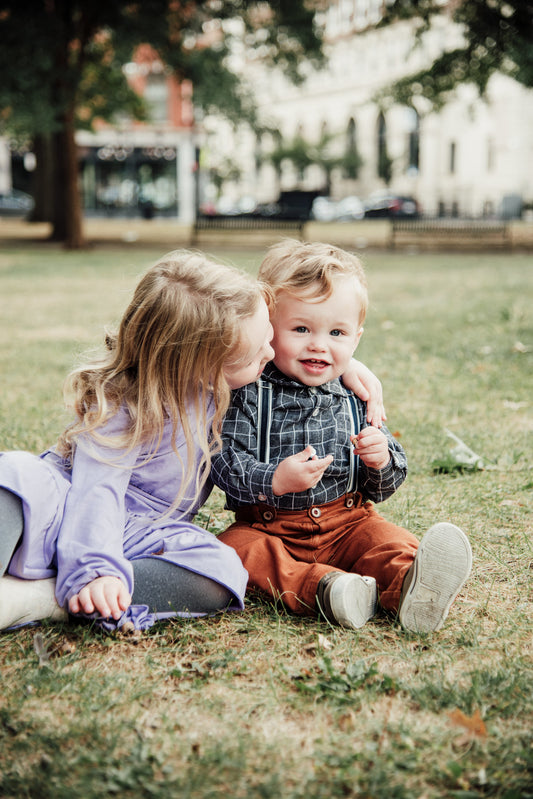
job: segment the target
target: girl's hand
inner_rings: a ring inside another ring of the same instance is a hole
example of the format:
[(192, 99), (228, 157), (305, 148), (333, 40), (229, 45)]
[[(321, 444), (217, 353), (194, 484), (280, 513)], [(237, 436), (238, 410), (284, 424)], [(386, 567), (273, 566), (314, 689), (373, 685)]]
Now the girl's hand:
[(371, 370), (358, 360), (352, 359), (346, 371), (342, 376), (342, 380), (346, 387), (355, 393), (359, 398), (367, 403), (367, 420), (369, 424), (379, 428), (387, 418), (383, 401), (383, 392), (381, 382)]
[(317, 458), (315, 450), (311, 445), (304, 450), (289, 457), (280, 462), (274, 473), (272, 488), (274, 495), (279, 496), (288, 493), (297, 493), (315, 487), (322, 477), (324, 472), (333, 460), (333, 456), (329, 455), (321, 459)]
[(74, 614), (81, 613), (89, 616), (95, 612), (104, 618), (111, 618), (118, 620), (131, 604), (131, 597), (124, 584), (120, 578), (113, 576), (103, 576), (95, 579), (82, 588), (79, 593), (71, 597), (69, 601), (69, 611)]
[(386, 467), (390, 460), (387, 437), (380, 430), (375, 427), (370, 426), (365, 428), (356, 436), (352, 436), (350, 439), (354, 447), (355, 452), (368, 467), (376, 469), (382, 469)]

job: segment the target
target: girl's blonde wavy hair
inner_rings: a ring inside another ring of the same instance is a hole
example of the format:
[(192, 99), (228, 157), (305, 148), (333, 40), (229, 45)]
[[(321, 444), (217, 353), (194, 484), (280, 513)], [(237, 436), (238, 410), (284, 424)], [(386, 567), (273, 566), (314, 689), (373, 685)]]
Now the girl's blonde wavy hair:
[[(212, 453), (221, 447), (221, 423), (230, 401), (230, 391), (224, 376), (223, 367), (240, 342), (240, 328), (242, 321), (257, 312), (262, 295), (260, 284), (237, 269), (216, 263), (196, 252), (174, 251), (165, 256), (145, 273), (135, 289), (133, 298), (123, 316), (117, 332), (106, 336), (106, 352), (102, 358), (74, 370), (65, 381), (66, 403), (75, 410), (76, 419), (59, 438), (57, 449), (66, 458), (72, 460), (77, 438), (81, 433), (89, 435), (112, 450), (124, 449), (126, 453), (141, 445), (148, 445), (147, 462), (158, 452), (167, 419), (171, 420), (173, 446), (179, 458), (175, 442), (177, 432), (180, 427), (185, 437), (188, 463), (194, 463), (198, 445), (202, 454), (200, 468), (186, 478), (172, 506), (176, 507), (192, 485), (196, 500), (208, 477)], [(101, 436), (99, 429), (124, 405), (131, 420), (128, 429), (115, 437)], [(211, 426), (208, 422), (210, 398), (214, 397), (215, 411)], [(196, 423), (192, 426), (188, 414), (193, 408)]]

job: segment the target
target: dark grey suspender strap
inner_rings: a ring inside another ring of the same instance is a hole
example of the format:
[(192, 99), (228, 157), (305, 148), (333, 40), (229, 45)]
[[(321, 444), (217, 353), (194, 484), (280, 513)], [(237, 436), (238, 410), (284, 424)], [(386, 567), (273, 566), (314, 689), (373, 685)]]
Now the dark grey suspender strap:
[(258, 379), (257, 384), (258, 397), (257, 404), (258, 421), (257, 440), (257, 457), (260, 462), (268, 463), (270, 458), (270, 435), (272, 404), (272, 384)]
[[(272, 405), (272, 384), (258, 379), (257, 384), (258, 397), (257, 402), (258, 428), (257, 433), (257, 457), (260, 462), (268, 463), (270, 458), (270, 436)], [(346, 397), (350, 420), (350, 435), (357, 435), (362, 427), (358, 407), (354, 396), (350, 394)], [(354, 453), (352, 444), (350, 446), (350, 475), (346, 493), (356, 492), (358, 487), (359, 456)]]
[[(350, 476), (346, 493), (357, 492), (358, 488), (359, 456), (355, 453), (352, 445), (350, 443)], [(350, 435), (358, 435), (361, 429), (361, 422), (357, 403), (353, 394), (348, 394), (347, 399), (348, 408), (351, 421), (351, 428)]]

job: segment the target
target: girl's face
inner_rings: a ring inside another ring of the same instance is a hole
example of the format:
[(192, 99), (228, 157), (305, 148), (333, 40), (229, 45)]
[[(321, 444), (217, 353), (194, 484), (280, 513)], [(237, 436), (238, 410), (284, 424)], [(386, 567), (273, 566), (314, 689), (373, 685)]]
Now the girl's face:
[(270, 324), (268, 308), (262, 299), (256, 312), (242, 322), (240, 343), (235, 353), (230, 356), (224, 368), (224, 374), (229, 386), (233, 390), (253, 382), (260, 376), (265, 366), (274, 356), (274, 351), (270, 345), (273, 335), (272, 325)]

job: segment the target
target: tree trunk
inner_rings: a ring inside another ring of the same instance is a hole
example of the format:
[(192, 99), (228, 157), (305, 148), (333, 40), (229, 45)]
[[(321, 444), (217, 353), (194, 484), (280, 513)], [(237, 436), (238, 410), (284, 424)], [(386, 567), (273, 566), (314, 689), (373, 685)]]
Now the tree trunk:
[(67, 249), (78, 249), (84, 247), (85, 243), (82, 227), (82, 218), (81, 199), (78, 175), (78, 158), (75, 137), (74, 116), (73, 112), (67, 112), (63, 118), (61, 129), (53, 135), (54, 153), (54, 204), (53, 227), (51, 238), (55, 241), (62, 241)]

